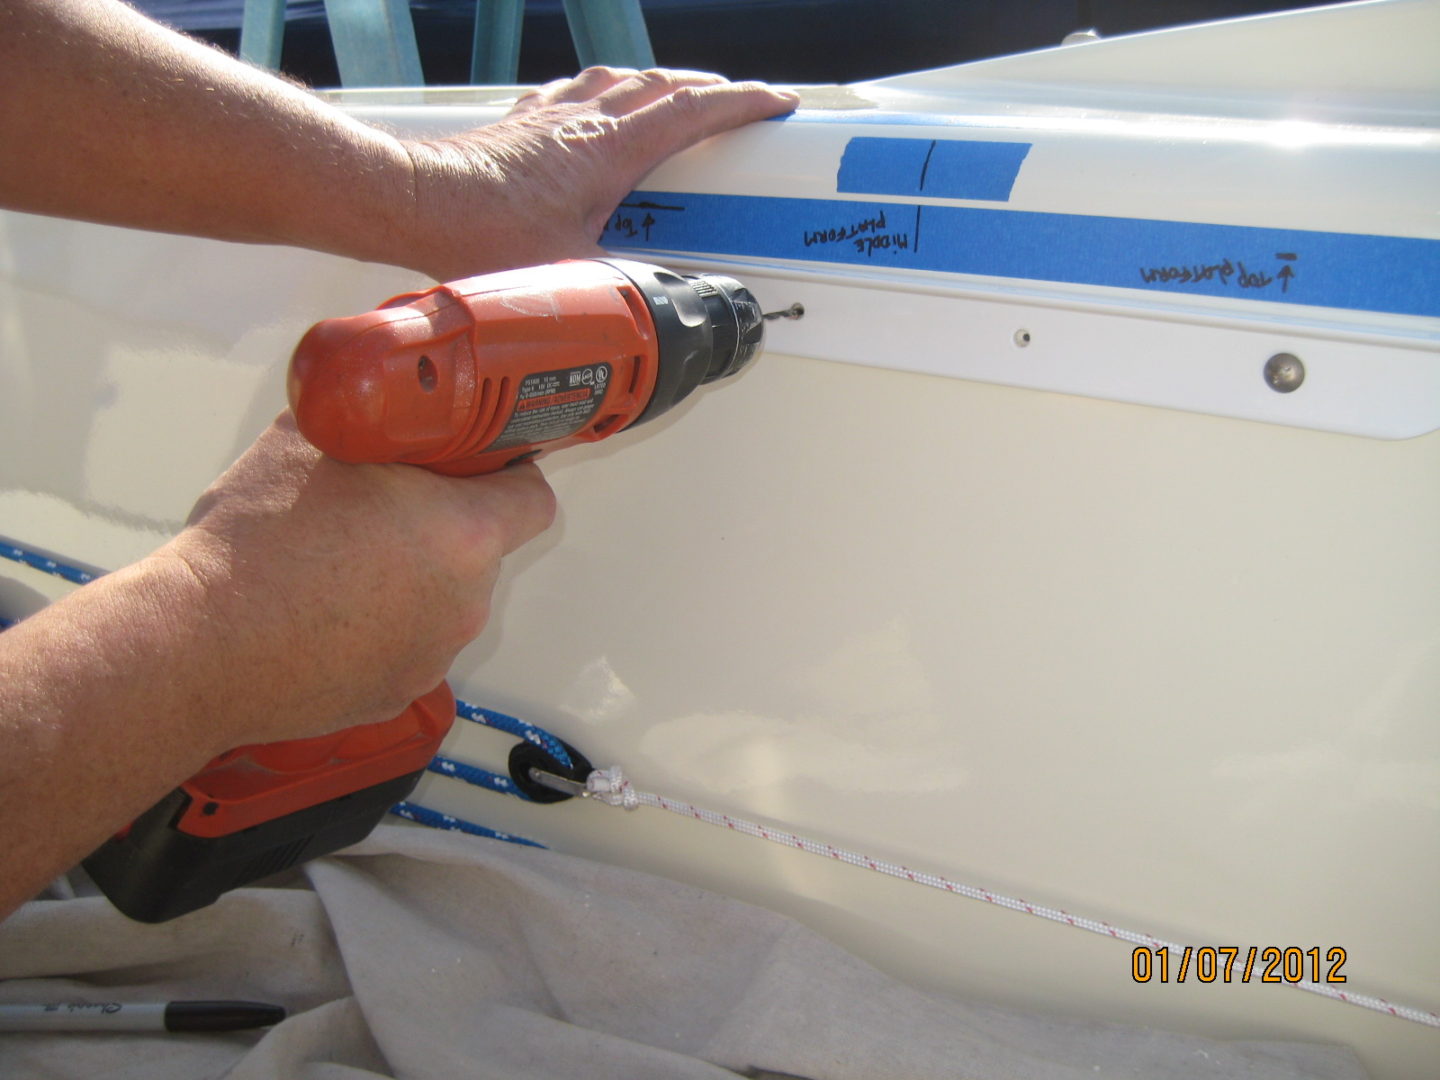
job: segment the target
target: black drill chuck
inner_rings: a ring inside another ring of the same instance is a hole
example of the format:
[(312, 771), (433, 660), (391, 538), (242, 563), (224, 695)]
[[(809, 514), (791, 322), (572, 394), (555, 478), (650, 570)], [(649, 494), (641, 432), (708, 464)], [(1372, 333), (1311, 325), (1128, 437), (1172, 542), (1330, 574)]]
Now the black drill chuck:
[(660, 416), (688, 396), (697, 386), (739, 373), (746, 367), (759, 351), (765, 333), (761, 307), (747, 288), (733, 278), (716, 274), (683, 275), (653, 265), (622, 259), (602, 259), (628, 277), (645, 296), (655, 326), (659, 359), (656, 385), (648, 406), (630, 427)]

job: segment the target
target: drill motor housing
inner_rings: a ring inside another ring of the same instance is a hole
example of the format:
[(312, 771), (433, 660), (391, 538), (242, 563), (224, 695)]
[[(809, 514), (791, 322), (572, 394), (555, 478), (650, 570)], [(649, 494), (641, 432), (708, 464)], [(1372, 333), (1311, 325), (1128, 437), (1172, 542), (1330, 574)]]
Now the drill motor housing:
[(685, 276), (644, 263), (610, 259), (574, 261), (470, 278), (395, 298), (375, 311), (320, 323), (302, 338), (291, 364), (288, 394), (301, 433), (327, 455), (349, 463), (403, 461), (453, 475), (476, 475), (567, 446), (597, 440), (663, 414), (704, 383), (739, 372), (754, 358), (764, 333), (760, 306), (739, 281), (720, 275)]

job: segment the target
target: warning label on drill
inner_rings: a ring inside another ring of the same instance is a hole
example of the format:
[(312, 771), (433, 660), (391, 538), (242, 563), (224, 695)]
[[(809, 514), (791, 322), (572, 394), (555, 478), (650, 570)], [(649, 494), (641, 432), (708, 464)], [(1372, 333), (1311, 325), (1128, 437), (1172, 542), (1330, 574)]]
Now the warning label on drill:
[(562, 438), (578, 431), (589, 421), (603, 401), (612, 375), (610, 365), (602, 363), (583, 367), (529, 375), (521, 384), (511, 418), (500, 435), (487, 449), (496, 450)]

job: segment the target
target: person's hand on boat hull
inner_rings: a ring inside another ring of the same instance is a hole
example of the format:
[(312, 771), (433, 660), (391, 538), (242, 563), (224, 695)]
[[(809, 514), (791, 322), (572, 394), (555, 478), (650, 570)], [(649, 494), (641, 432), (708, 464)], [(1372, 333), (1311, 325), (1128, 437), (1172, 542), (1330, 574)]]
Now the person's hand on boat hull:
[(797, 97), (759, 83), (731, 83), (716, 75), (689, 71), (614, 69), (597, 66), (572, 79), (557, 80), (521, 96), (506, 120), (446, 139), (403, 143), (415, 167), (414, 222), (399, 243), (425, 255), (410, 265), (443, 280), (511, 267), (602, 254), (598, 241), (609, 216), (644, 175), (669, 156), (720, 132), (793, 109)]
[(697, 72), (595, 68), (523, 95), (510, 116), (495, 124), (443, 139), (406, 140), (355, 119), (308, 91), (156, 24), (117, 0), (4, 0), (0, 16), (0, 207), (235, 241), (285, 244), (416, 269), (442, 280), (595, 253), (604, 221), (634, 184), (664, 158), (721, 131), (791, 110), (799, 100), (794, 94)]

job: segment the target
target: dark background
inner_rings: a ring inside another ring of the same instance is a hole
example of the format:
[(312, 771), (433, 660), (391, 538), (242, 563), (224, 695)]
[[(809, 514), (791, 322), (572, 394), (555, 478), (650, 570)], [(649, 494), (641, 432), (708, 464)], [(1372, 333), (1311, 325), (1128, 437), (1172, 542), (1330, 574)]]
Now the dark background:
[[(1056, 45), (1073, 30), (1092, 27), (1109, 36), (1156, 28), (1308, 6), (1304, 0), (641, 0), (658, 65), (716, 71), (733, 79), (755, 78), (784, 83), (844, 83)], [(474, 13), (474, 0), (412, 0), (411, 7), (427, 85), (468, 84)], [(579, 67), (559, 0), (528, 0), (521, 44), (519, 81), (525, 85), (573, 74)], [(316, 88), (340, 84), (320, 0), (302, 0), (291, 4), (282, 59), (282, 70)], [(144, 11), (233, 52), (238, 49), (240, 0), (133, 0)]]

